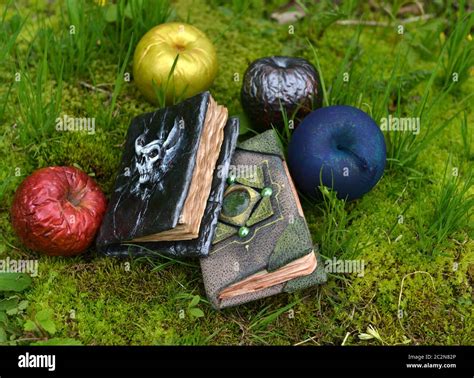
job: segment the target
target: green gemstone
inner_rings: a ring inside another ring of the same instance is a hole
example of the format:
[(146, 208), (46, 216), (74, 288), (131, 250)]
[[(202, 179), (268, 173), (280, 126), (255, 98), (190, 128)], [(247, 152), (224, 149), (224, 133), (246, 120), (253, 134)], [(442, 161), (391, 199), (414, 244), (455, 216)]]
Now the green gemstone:
[(236, 180), (236, 177), (234, 175), (230, 175), (227, 179), (227, 183), (230, 185), (234, 184)]
[(235, 190), (226, 195), (223, 201), (222, 211), (225, 216), (232, 217), (238, 216), (238, 215), (243, 213), (248, 207), (250, 203), (250, 196), (248, 192), (243, 190)]
[(272, 192), (272, 188), (268, 187), (266, 187), (262, 189), (261, 194), (262, 197), (269, 197), (271, 196), (273, 191)]
[(239, 237), (242, 238), (246, 237), (249, 233), (250, 232), (249, 228), (245, 227), (240, 227), (240, 228), (238, 232)]

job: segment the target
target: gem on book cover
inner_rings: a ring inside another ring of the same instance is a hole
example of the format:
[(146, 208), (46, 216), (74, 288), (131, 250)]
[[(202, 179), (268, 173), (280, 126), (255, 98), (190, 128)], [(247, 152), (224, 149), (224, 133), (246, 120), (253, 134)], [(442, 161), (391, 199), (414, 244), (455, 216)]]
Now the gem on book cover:
[(223, 211), (225, 215), (232, 217), (242, 214), (248, 207), (250, 202), (250, 196), (248, 192), (244, 190), (236, 190), (228, 194), (224, 203), (224, 207)]
[(238, 232), (238, 234), (240, 238), (244, 238), (248, 235), (250, 231), (248, 227), (243, 226), (242, 228), (241, 226)]
[(220, 216), (220, 220), (235, 226), (244, 226), (246, 222), (249, 218), (255, 206), (261, 198), (260, 194), (252, 188), (237, 184), (228, 187), (224, 194), (222, 209)]
[(260, 193), (262, 197), (270, 197), (272, 194), (273, 193), (272, 188), (268, 187), (264, 187), (266, 188), (262, 189), (261, 193)]
[(229, 186), (230, 185), (234, 184), (236, 180), (236, 176), (235, 175), (231, 175), (227, 178), (227, 182)]

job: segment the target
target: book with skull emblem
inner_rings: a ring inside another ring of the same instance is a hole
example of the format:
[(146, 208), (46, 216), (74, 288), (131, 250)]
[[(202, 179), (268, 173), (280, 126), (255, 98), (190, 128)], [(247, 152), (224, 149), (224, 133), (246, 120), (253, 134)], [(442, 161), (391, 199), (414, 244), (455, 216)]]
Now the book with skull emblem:
[(224, 193), (223, 203), (211, 249), (208, 256), (200, 260), (201, 268), (207, 295), (212, 305), (219, 309), (240, 304), (284, 292), (290, 292), (325, 282), (326, 274), (311, 237), (298, 196), (287, 168), (277, 135), (273, 130), (269, 130), (238, 145), (232, 158), (227, 187)]
[(97, 238), (97, 247), (99, 251), (112, 256), (164, 254), (182, 257), (207, 255), (214, 233), (221, 204), (226, 174), (238, 134), (238, 120), (234, 118), (228, 119), (227, 109), (215, 102), (209, 92), (203, 92), (178, 104), (136, 117), (132, 121), (128, 131), (121, 163), (111, 198)]

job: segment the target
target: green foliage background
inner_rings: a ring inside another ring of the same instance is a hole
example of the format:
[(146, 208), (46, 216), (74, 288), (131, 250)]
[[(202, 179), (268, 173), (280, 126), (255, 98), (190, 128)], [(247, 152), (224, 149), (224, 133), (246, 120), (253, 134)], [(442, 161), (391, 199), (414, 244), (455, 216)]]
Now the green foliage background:
[[(380, 183), (362, 199), (346, 204), (328, 194), (323, 204), (303, 203), (314, 241), (326, 257), (363, 259), (366, 264), (364, 276), (333, 274), (326, 285), (289, 295), (282, 295), (218, 312), (212, 309), (206, 300), (197, 261), (120, 261), (96, 256), (93, 250), (78, 258), (48, 258), (26, 250), (15, 236), (9, 220), (9, 210), (15, 189), (24, 178), (38, 168), (53, 165), (75, 165), (92, 175), (106, 193), (110, 194), (126, 131), (132, 117), (155, 108), (146, 102), (132, 82), (123, 82), (123, 72), (132, 72), (130, 55), (138, 38), (153, 24), (146, 14), (126, 9), (126, 2), (81, 5), (77, 2), (18, 1), (10, 4), (3, 0), (4, 18), (2, 24), (0, 76), (3, 84), (0, 89), (0, 258), (39, 259), (39, 273), (24, 289), (0, 291), (0, 343), (101, 344), (346, 344), (474, 344), (472, 205), (472, 143), (473, 43), (468, 30), (457, 28), (470, 16), (448, 3), (434, 2), (425, 10), (430, 19), (404, 24), (404, 34), (398, 34), (400, 4), (372, 10), (364, 2), (350, 1), (336, 7), (327, 2), (301, 2), (308, 14), (303, 20), (293, 23), (294, 31), (269, 19), (271, 13), (286, 1), (232, 1), (178, 0), (154, 14), (155, 19), (175, 19), (191, 23), (206, 32), (217, 48), (220, 71), (210, 91), (219, 103), (226, 104), (231, 114), (240, 114), (240, 79), (250, 61), (268, 55), (291, 55), (304, 57), (317, 64), (308, 40), (315, 47), (331, 102), (357, 105), (373, 115), (391, 113), (414, 117), (428, 87), (429, 112), (424, 109), (420, 139), (430, 126), (435, 129), (454, 116), (422, 149), (410, 165), (399, 162), (418, 145), (394, 140), (392, 160)], [(51, 123), (57, 113), (80, 117), (96, 117), (96, 134), (57, 133)], [(337, 20), (360, 19), (383, 23), (378, 26), (342, 25)], [(452, 228), (438, 222), (440, 211), (459, 218)], [(69, 40), (67, 27), (72, 21), (79, 26), (75, 40)], [(453, 69), (460, 72), (460, 80), (450, 87)], [(24, 22), (15, 44), (8, 43)], [(350, 82), (341, 81), (342, 72), (350, 72)], [(446, 193), (457, 201), (445, 203)], [(25, 80), (14, 81), (18, 71)], [(452, 176), (452, 168), (458, 168), (458, 177)], [(94, 16), (84, 17), (84, 12), (93, 12)]]

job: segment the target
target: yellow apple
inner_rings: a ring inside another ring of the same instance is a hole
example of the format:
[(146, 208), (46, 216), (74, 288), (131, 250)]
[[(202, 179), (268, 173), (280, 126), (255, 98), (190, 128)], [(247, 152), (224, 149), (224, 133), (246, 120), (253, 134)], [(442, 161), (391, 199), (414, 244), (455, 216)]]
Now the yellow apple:
[[(208, 89), (217, 74), (217, 58), (214, 46), (202, 31), (191, 25), (183, 23), (166, 23), (157, 26), (148, 31), (139, 42), (135, 50), (133, 61), (133, 69), (134, 81), (141, 92), (150, 102), (157, 103), (156, 87), (166, 92), (166, 103), (171, 103), (173, 97), (183, 99), (190, 97)], [(179, 55), (172, 77), (170, 74), (178, 53)]]

